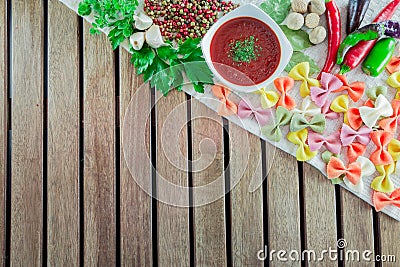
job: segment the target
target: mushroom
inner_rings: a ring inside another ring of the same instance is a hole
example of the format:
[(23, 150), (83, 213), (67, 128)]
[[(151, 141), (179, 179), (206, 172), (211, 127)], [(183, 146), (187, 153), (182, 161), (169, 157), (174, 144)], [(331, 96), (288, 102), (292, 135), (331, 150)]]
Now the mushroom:
[(165, 45), (161, 34), (160, 27), (157, 25), (154, 24), (146, 31), (145, 36), (146, 41), (150, 47), (154, 48), (158, 48), (161, 46)]
[(305, 26), (311, 29), (312, 29), (318, 26), (320, 19), (319, 15), (315, 13), (309, 13), (305, 18)]
[(304, 16), (299, 13), (293, 12), (288, 15), (286, 19), (286, 24), (288, 28), (294, 30), (298, 30), (303, 26), (304, 22)]
[(291, 7), (294, 12), (302, 13), (302, 14), (307, 12), (307, 8), (308, 6), (309, 0), (293, 0), (292, 3)]
[(141, 50), (142, 47), (144, 43), (145, 39), (145, 32), (135, 32), (130, 38), (130, 42), (133, 48), (133, 49), (137, 50)]
[(139, 16), (135, 15), (133, 17), (135, 21), (135, 28), (139, 30), (145, 30), (149, 28), (153, 23), (153, 20), (145, 14), (142, 12), (141, 12), (137, 15)]
[(324, 13), (326, 9), (324, 0), (311, 0), (309, 7), (310, 12), (312, 13), (316, 13), (318, 15), (322, 15)]
[(319, 26), (315, 28), (309, 33), (309, 38), (310, 42), (314, 44), (318, 44), (324, 41), (326, 37), (326, 30), (323, 26)]

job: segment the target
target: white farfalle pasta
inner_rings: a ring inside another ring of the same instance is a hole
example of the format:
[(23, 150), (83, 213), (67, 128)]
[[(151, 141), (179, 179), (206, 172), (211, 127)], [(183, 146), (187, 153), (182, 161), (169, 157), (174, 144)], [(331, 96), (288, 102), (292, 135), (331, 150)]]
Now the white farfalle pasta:
[(362, 192), (362, 191), (364, 187), (363, 177), (367, 177), (373, 174), (376, 170), (376, 169), (373, 163), (368, 158), (361, 156), (355, 161), (360, 162), (361, 166), (361, 174), (359, 182), (355, 185), (351, 182), (345, 177), (343, 180), (347, 187), (356, 192)]
[(135, 28), (139, 30), (145, 30), (151, 27), (153, 23), (153, 20), (145, 14), (142, 12), (141, 11), (138, 15), (134, 15), (133, 17), (135, 21)]
[(134, 50), (140, 50), (142, 47), (144, 43), (145, 39), (145, 32), (135, 32), (130, 38), (130, 42)]
[(157, 25), (152, 25), (146, 32), (146, 41), (150, 47), (154, 48), (158, 48), (164, 45), (165, 45), (161, 34), (160, 27)]
[(365, 125), (371, 128), (376, 125), (377, 122), (380, 117), (389, 117), (393, 115), (393, 109), (390, 102), (387, 100), (385, 96), (381, 95), (380, 94), (375, 102), (375, 107), (371, 108), (372, 107), (363, 106), (359, 108), (360, 115)]

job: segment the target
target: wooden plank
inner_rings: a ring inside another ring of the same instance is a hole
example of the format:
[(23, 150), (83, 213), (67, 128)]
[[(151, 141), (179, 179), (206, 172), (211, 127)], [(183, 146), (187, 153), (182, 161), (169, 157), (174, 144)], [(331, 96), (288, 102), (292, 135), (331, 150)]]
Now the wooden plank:
[[(298, 167), (296, 159), (292, 156), (268, 144), (266, 145), (267, 157), (267, 196), (268, 210), (267, 214), (268, 218), (268, 231), (269, 251), (276, 250), (270, 259), (270, 266), (280, 266), (283, 264), (278, 259), (277, 251), (282, 250), (289, 252), (292, 250), (301, 251), (300, 214), (299, 180), (298, 171)], [(300, 261), (289, 261), (285, 264), (292, 266), (300, 266)], [(289, 255), (284, 256), (289, 258)]]
[[(231, 122), (229, 125), (230, 149), (230, 161), (231, 187), (234, 187), (231, 192), (231, 209), (232, 231), (232, 244), (233, 266), (264, 266), (263, 262), (257, 258), (257, 252), (264, 248), (263, 231), (263, 203), (261, 181), (262, 183), (262, 164), (261, 143), (259, 138)], [(255, 191), (250, 193), (255, 183), (261, 186)], [(237, 180), (238, 184), (234, 186)]]
[[(381, 256), (386, 256), (386, 261), (384, 264), (385, 267), (397, 267), (400, 260), (400, 242), (399, 238), (400, 228), (400, 222), (399, 222), (385, 214), (379, 212), (378, 216), (379, 226), (379, 236), (375, 237), (380, 239), (381, 249)], [(392, 258), (394, 255), (395, 259)]]
[(0, 84), (2, 88), (0, 95), (0, 214), (2, 214), (0, 222), (0, 266), (4, 266), (5, 254), (5, 202), (6, 186), (7, 142), (7, 121), (8, 113), (7, 115), (8, 106), (7, 101), (8, 103), (7, 94), (8, 89), (7, 82), (7, 66), (8, 68), (7, 59), (7, 40), (6, 36), (7, 26), (7, 21), (6, 2), (2, 1), (0, 4), (0, 21), (3, 23), (0, 23), (0, 40), (2, 47), (0, 50)]
[[(340, 190), (342, 210), (342, 220), (343, 238), (347, 241), (347, 250), (355, 249), (362, 251), (369, 250), (374, 252), (374, 243), (373, 220), (372, 207), (350, 192), (342, 188)], [(359, 262), (355, 261), (345, 261), (344, 266), (359, 266)], [(363, 262), (363, 266), (374, 266), (375, 262)]]
[[(148, 186), (151, 186), (151, 163), (149, 157), (149, 145), (147, 145), (147, 150), (140, 149), (138, 136), (146, 138), (146, 144), (149, 144), (150, 129), (147, 116), (143, 116), (143, 114), (149, 114), (151, 109), (150, 104), (150, 90), (148, 84), (142, 86), (143, 80), (135, 75), (135, 71), (133, 66), (130, 62), (130, 54), (124, 50), (120, 50), (120, 124), (122, 128), (121, 133), (121, 141), (124, 132), (129, 132), (129, 137), (125, 135), (121, 147), (120, 195), (121, 219), (121, 266), (152, 266), (152, 244), (151, 221), (151, 198), (135, 181), (128, 168), (123, 151), (125, 146), (127, 146), (127, 151), (131, 151), (128, 156), (133, 155), (130, 166), (135, 178), (140, 177), (148, 181)], [(139, 95), (140, 101), (134, 102), (138, 105), (132, 109), (127, 111), (131, 99), (135, 94)], [(137, 125), (145, 125), (143, 133)], [(127, 117), (127, 125), (123, 124), (126, 115)], [(124, 131), (125, 127), (129, 127), (129, 131)], [(130, 122), (134, 123), (135, 127), (129, 123)]]
[[(209, 195), (224, 197), (224, 177), (220, 178), (224, 171), (223, 152), (223, 131), (221, 119), (217, 114), (195, 99), (192, 99), (192, 140), (193, 162), (193, 186), (197, 187), (217, 181), (203, 193), (196, 194), (196, 190), (193, 195), (194, 204), (198, 205)], [(224, 203), (224, 199), (221, 198), (207, 205), (198, 206), (194, 208), (194, 228), (195, 250), (195, 266), (225, 266), (227, 261), (226, 256), (226, 232), (224, 220), (225, 216)]]
[[(336, 211), (335, 198), (335, 187), (315, 168), (308, 164), (304, 164), (303, 175), (303, 184), (305, 215), (306, 234), (305, 245), (305, 249), (316, 251), (316, 256), (318, 259), (321, 255), (320, 252), (329, 249), (329, 247), (336, 249), (337, 243)], [(324, 257), (322, 261), (318, 261), (318, 265), (329, 266), (337, 266), (337, 262), (331, 260), (327, 257)], [(315, 262), (313, 265), (317, 265)]]
[(161, 180), (165, 180), (184, 189), (188, 186), (187, 161), (187, 131), (186, 122), (187, 106), (185, 93), (174, 90), (168, 94), (168, 97), (164, 97), (157, 91), (157, 97), (158, 100), (156, 105), (157, 119), (157, 196), (162, 200), (157, 202), (158, 257), (159, 266), (172, 266), (178, 263), (183, 266), (189, 266), (189, 217), (188, 208), (179, 207), (178, 200), (189, 206), (188, 189), (181, 192), (173, 190), (161, 184)]
[(84, 28), (84, 240), (84, 259), (85, 265), (95, 265), (106, 266), (115, 265), (116, 255), (116, 229), (115, 206), (115, 112), (115, 85), (113, 52), (105, 35), (91, 36), (89, 32), (90, 25), (85, 21)]
[(11, 202), (11, 264), (16, 266), (41, 265), (42, 235), (43, 231), (42, 227), (43, 209), (42, 201), (43, 163), (43, 46), (43, 1), (12, 1), (12, 8), (12, 141), (12, 154), (11, 165), (12, 185)]
[(48, 217), (48, 264), (52, 266), (79, 265), (79, 140), (79, 74), (78, 19), (74, 12), (64, 7), (61, 2), (53, 0), (49, 1), (48, 12), (49, 37), (48, 46), (49, 61), (48, 116)]

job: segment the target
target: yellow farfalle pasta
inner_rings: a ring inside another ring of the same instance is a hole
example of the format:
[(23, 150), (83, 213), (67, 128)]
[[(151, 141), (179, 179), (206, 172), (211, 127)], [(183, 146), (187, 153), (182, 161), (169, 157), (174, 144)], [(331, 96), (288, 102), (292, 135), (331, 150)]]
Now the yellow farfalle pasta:
[(330, 109), (335, 112), (344, 114), (344, 123), (348, 124), (347, 112), (349, 107), (349, 99), (348, 95), (340, 95), (333, 100), (330, 106)]
[(259, 90), (255, 92), (260, 95), (261, 100), (261, 104), (262, 108), (267, 109), (265, 108), (270, 108), (276, 105), (279, 99), (279, 94), (276, 92), (271, 90), (267, 90), (264, 88), (262, 88)]
[(296, 153), (296, 157), (298, 161), (307, 161), (313, 158), (317, 155), (318, 151), (311, 151), (309, 146), (306, 143), (307, 138), (308, 134), (308, 129), (304, 129), (296, 132), (289, 132), (287, 135), (287, 139), (294, 144), (299, 146), (298, 147)]
[(294, 67), (292, 69), (289, 73), (289, 77), (293, 78), (293, 79), (298, 81), (302, 81), (302, 83), (300, 87), (300, 94), (303, 98), (309, 95), (310, 95), (310, 88), (311, 86), (315, 86), (319, 87), (320, 85), (319, 81), (310, 77), (309, 78), (310, 72), (310, 66), (308, 62), (303, 62), (298, 64)]
[(376, 191), (384, 193), (391, 193), (395, 189), (392, 181), (390, 177), (394, 172), (395, 170), (395, 164), (393, 163), (389, 165), (380, 165), (376, 166), (377, 171), (381, 174), (375, 178), (374, 179), (371, 184), (371, 188), (375, 190)]

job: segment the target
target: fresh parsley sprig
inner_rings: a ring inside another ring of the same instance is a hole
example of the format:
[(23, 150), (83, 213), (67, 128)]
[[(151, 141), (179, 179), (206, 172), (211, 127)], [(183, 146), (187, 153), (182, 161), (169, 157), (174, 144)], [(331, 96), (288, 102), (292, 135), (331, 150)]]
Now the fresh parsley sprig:
[(181, 91), (185, 74), (188, 80), (192, 83), (196, 92), (204, 93), (204, 84), (213, 84), (213, 76), (204, 59), (200, 46), (201, 38), (189, 38), (184, 42), (179, 44), (176, 48), (170, 43), (157, 49), (153, 49), (146, 45), (139, 51), (131, 49), (132, 55), (132, 62), (136, 69), (136, 74), (142, 74), (145, 82), (150, 80), (150, 84), (165, 95), (167, 95), (171, 88), (175, 88)]
[(78, 12), (80, 16), (89, 16), (93, 11), (95, 20), (92, 24), (93, 28), (89, 30), (93, 34), (99, 33), (99, 29), (106, 28), (111, 28), (108, 37), (111, 42), (113, 49), (116, 49), (123, 41), (131, 36), (134, 32), (134, 20), (133, 16), (138, 5), (138, 0), (84, 0), (79, 3)]

